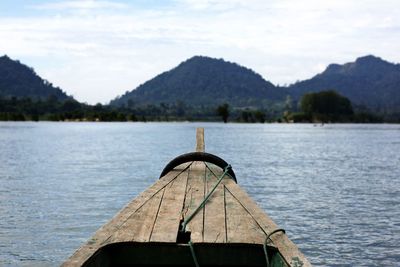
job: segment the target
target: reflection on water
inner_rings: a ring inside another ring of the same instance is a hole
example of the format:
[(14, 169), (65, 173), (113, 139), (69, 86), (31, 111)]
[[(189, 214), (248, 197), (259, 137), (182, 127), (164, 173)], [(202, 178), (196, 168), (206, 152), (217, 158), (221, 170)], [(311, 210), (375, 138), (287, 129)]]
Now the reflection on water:
[(309, 125), (266, 125), (199, 123), (23, 123), (0, 123), (0, 265), (45, 266), (59, 265), (66, 258), (128, 202), (155, 181), (166, 163), (179, 154), (191, 151), (195, 148), (195, 127), (205, 126), (207, 152), (214, 153), (231, 163), (237, 175), (238, 182), (287, 233), (306, 255), (314, 265), (367, 266), (397, 266), (400, 259), (400, 125), (326, 125), (320, 128)]

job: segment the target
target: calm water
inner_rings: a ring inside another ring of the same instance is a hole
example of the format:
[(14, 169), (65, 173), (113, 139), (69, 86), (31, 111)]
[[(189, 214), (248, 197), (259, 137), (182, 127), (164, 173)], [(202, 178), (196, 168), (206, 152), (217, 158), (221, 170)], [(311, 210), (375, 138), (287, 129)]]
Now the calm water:
[(191, 151), (195, 148), (195, 127), (204, 126), (206, 133), (206, 151), (217, 154), (232, 164), (238, 178), (238, 182), (287, 233), (302, 250), (315, 266), (400, 266), (400, 125), (327, 125), (323, 127), (310, 125), (265, 125), (201, 123), (41, 123), (0, 123), (0, 266), (57, 266), (128, 202), (155, 181), (166, 163), (179, 154)]

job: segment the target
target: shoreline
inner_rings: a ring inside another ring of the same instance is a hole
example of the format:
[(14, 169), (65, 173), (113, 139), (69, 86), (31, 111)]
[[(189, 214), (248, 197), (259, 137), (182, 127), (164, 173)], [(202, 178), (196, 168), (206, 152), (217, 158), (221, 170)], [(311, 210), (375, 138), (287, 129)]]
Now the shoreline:
[(196, 120), (190, 121), (186, 120), (168, 121), (103, 121), (81, 120), (66, 120), (62, 121), (42, 120), (36, 121), (30, 120), (18, 121), (4, 120), (0, 120), (0, 123), (27, 123), (25, 122), (34, 123), (94, 123), (138, 123), (142, 124), (163, 123), (167, 124), (171, 123), (202, 123), (225, 124), (242, 124), (255, 125), (262, 124), (285, 125), (312, 125), (316, 127), (322, 127), (328, 125), (349, 125), (358, 124), (358, 125), (362, 124), (385, 125), (399, 125), (400, 122), (329, 122), (323, 123), (317, 122), (319, 123), (313, 122), (263, 122), (265, 123), (257, 122), (246, 122), (234, 121), (225, 123), (221, 121), (194, 121)]

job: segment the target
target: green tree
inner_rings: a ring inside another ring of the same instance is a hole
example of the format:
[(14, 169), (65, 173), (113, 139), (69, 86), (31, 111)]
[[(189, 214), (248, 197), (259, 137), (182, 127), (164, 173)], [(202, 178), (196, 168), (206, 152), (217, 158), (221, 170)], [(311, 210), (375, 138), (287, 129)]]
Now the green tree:
[(175, 110), (176, 116), (181, 117), (183, 117), (185, 115), (186, 109), (186, 105), (183, 101), (179, 100), (178, 100), (175, 105), (176, 112)]
[(260, 110), (256, 110), (255, 112), (254, 110), (254, 116), (257, 121), (263, 123), (265, 122), (265, 117), (266, 119), (265, 113)]
[(245, 110), (241, 112), (241, 117), (242, 121), (247, 123), (248, 122), (251, 120), (251, 113), (247, 110)]
[(332, 90), (327, 91), (323, 91), (315, 93), (308, 93), (303, 96), (300, 104), (301, 110), (309, 116), (313, 118), (319, 119), (323, 121), (327, 120), (332, 121), (343, 120), (353, 115), (353, 109), (350, 100), (343, 96)]
[(131, 113), (128, 118), (130, 118), (127, 120), (134, 122), (138, 121), (138, 120), (135, 114), (133, 113)]
[(223, 123), (227, 123), (228, 118), (230, 114), (229, 109), (229, 105), (226, 103), (223, 104), (217, 107), (217, 115), (222, 117), (222, 120), (225, 122)]
[(323, 91), (316, 93), (309, 93), (304, 95), (301, 100), (301, 107), (302, 111), (309, 114), (314, 113), (326, 114), (349, 115), (353, 114), (352, 106), (350, 100), (345, 97), (340, 95), (336, 92), (332, 90), (328, 91)]

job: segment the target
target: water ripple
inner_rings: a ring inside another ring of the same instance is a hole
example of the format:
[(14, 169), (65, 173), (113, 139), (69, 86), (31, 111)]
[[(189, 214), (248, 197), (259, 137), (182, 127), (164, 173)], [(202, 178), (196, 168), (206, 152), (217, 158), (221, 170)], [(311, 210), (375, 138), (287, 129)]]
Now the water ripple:
[(0, 266), (53, 266), (61, 263), (121, 208), (156, 180), (165, 164), (177, 155), (193, 150), (195, 128), (203, 125), (206, 129), (206, 150), (222, 157), (233, 165), (240, 184), (267, 213), (278, 223), (316, 266), (397, 266), (400, 259), (400, 152), (400, 125), (327, 125), (323, 128), (310, 125), (288, 125), (268, 124), (264, 125), (201, 123), (42, 123), (0, 123)]

